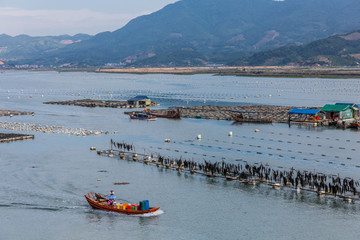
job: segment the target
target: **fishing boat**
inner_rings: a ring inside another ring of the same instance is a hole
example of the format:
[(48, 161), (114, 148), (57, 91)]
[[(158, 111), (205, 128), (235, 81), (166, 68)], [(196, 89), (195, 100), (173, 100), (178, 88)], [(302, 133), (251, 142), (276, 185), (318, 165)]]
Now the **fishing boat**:
[(136, 112), (132, 112), (128, 113), (131, 119), (146, 120), (156, 120), (156, 116), (153, 116), (149, 114), (140, 113)]
[(360, 123), (358, 122), (353, 122), (355, 123), (350, 123), (348, 127), (351, 128), (355, 128), (360, 129)]
[(164, 118), (181, 118), (182, 114), (182, 110), (181, 109), (163, 110), (156, 111), (154, 112), (147, 109), (145, 109), (145, 112), (153, 116)]
[[(120, 204), (108, 205), (106, 200), (106, 196), (99, 193), (90, 192), (85, 195), (84, 195), (86, 199), (90, 206), (96, 209), (124, 214), (131, 215), (140, 215), (154, 212), (160, 209), (160, 207), (152, 207), (146, 206), (146, 201), (142, 201), (139, 205), (135, 204)], [(144, 203), (144, 208), (141, 203)], [(148, 205), (148, 200), (147, 203)]]

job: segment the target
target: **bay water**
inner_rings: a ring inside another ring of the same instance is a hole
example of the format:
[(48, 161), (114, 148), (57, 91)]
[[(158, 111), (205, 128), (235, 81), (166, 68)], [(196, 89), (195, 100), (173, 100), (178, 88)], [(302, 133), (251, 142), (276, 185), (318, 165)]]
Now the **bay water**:
[[(160, 104), (157, 108), (181, 106), (261, 104), (320, 107), (327, 103), (346, 102), (359, 103), (360, 79), (322, 79), (262, 78), (204, 75), (175, 75), (153, 74), (146, 75), (67, 72), (5, 71), (0, 74), (0, 109), (34, 111), (35, 115), (0, 117), (0, 122), (20, 123), (104, 131), (110, 133), (97, 136), (80, 136), (58, 133), (28, 132), (0, 128), (0, 132), (35, 134), (35, 139), (0, 144), (0, 239), (239, 239), (353, 239), (357, 237), (360, 212), (358, 203), (349, 203), (330, 197), (321, 197), (309, 192), (298, 192), (288, 189), (275, 190), (265, 185), (248, 186), (237, 181), (229, 182), (222, 179), (213, 179), (123, 160), (117, 157), (100, 156), (88, 149), (93, 145), (99, 150), (110, 149), (110, 140), (133, 144), (137, 152), (199, 161), (223, 161), (235, 163), (267, 164), (274, 169), (295, 169), (326, 173), (359, 179), (360, 163), (358, 152), (360, 145), (360, 131), (344, 130), (327, 127), (290, 126), (286, 124), (245, 124), (235, 125), (230, 121), (194, 119), (143, 121), (131, 120), (124, 112), (130, 109), (98, 108), (42, 104), (43, 102), (81, 99), (126, 100), (137, 95), (146, 95)], [(149, 200), (151, 206), (159, 206), (162, 211), (147, 217), (121, 215), (91, 209), (83, 196), (88, 192), (106, 193), (113, 188), (119, 202), (134, 202)], [(114, 185), (115, 182), (129, 182), (129, 185)], [(201, 140), (195, 139), (198, 134), (203, 135)], [(171, 143), (164, 143), (165, 138), (171, 139)], [(234, 136), (227, 136), (231, 130)]]

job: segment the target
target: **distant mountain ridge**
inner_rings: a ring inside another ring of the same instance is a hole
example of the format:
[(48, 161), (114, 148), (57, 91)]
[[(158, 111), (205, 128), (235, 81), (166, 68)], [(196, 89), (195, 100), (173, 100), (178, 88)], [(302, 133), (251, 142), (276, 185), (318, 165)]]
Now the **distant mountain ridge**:
[(250, 57), (238, 59), (238, 60), (230, 63), (230, 65), (262, 65), (260, 66), (269, 65), (299, 65), (304, 66), (309, 65), (342, 66), (356, 66), (360, 65), (360, 29), (346, 34), (332, 36), (325, 39), (318, 40), (302, 46), (289, 46), (283, 47), (273, 50), (256, 53)]
[(360, 4), (358, 0), (286, 0), (282, 1), (264, 0), (183, 0), (169, 5), (158, 11), (151, 14), (135, 18), (122, 28), (113, 32), (100, 33), (91, 38), (27, 60), (26, 62), (58, 65), (65, 64), (70, 64), (74, 66), (91, 66), (102, 65), (106, 63), (117, 63), (142, 66), (187, 66), (217, 64), (225, 64), (232, 60), (252, 53), (288, 45), (301, 45), (339, 33), (344, 33), (360, 28)]
[(67, 35), (55, 36), (32, 37), (27, 35), (19, 35), (14, 37), (4, 34), (0, 34), (0, 60), (11, 61), (32, 58), (35, 56), (40, 56), (49, 52), (57, 50), (66, 46), (70, 44), (77, 43), (91, 38), (91, 36), (86, 34), (79, 34), (72, 36)]

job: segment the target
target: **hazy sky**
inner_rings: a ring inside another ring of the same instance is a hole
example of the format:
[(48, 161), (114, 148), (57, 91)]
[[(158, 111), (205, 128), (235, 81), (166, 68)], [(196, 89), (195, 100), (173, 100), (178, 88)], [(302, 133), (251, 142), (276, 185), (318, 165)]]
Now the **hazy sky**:
[(168, 4), (176, 2), (178, 0), (103, 0), (99, 1), (89, 0), (0, 0), (0, 34), (4, 33), (13, 36), (21, 34), (25, 34), (33, 36), (55, 35), (68, 34), (73, 35), (79, 33), (95, 34), (106, 31), (113, 31), (122, 27), (130, 20), (138, 16), (151, 13), (160, 9)]

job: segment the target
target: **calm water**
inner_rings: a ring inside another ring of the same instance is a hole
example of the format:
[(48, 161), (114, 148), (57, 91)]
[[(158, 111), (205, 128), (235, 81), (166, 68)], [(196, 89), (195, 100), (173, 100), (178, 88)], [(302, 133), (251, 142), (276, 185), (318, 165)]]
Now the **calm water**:
[[(100, 156), (89, 150), (90, 145), (101, 149), (109, 148), (110, 139), (134, 144), (138, 153), (159, 153), (171, 157), (181, 157), (201, 161), (216, 161), (266, 163), (273, 167), (291, 168), (321, 172), (359, 179), (360, 163), (358, 152), (360, 145), (360, 131), (300, 127), (283, 124), (261, 125), (248, 124), (234, 125), (230, 122), (194, 119), (143, 121), (129, 120), (123, 109), (87, 108), (68, 106), (46, 105), (41, 102), (87, 98), (125, 100), (138, 94), (147, 95), (160, 103), (160, 107), (181, 106), (211, 104), (228, 105), (253, 103), (300, 106), (321, 106), (326, 103), (345, 102), (359, 102), (360, 79), (299, 79), (224, 77), (205, 75), (184, 76), (178, 75), (143, 75), (40, 72), (6, 72), (0, 74), (0, 109), (35, 111), (35, 116), (0, 117), (0, 121), (15, 122), (109, 131), (119, 133), (106, 135), (79, 137), (71, 135), (33, 132), (35, 139), (31, 140), (0, 144), (0, 239), (107, 239), (111, 238), (132, 239), (335, 239), (343, 238), (352, 239), (357, 237), (360, 212), (359, 203), (349, 204), (337, 199), (321, 198), (314, 194), (283, 189), (275, 190), (266, 186), (247, 186), (239, 183), (206, 178), (121, 160)], [(113, 188), (119, 200), (135, 202), (149, 198), (151, 206), (161, 206), (162, 214), (149, 217), (128, 216), (92, 210), (82, 196), (89, 191), (106, 193)], [(113, 185), (114, 182), (130, 182), (130, 185)], [(173, 142), (164, 144), (164, 138), (170, 138)], [(202, 134), (202, 140), (196, 140), (197, 134)], [(19, 132), (8, 130), (0, 129), (1, 132)], [(229, 131), (233, 131), (233, 137), (228, 136)], [(255, 134), (254, 129), (261, 130)]]

